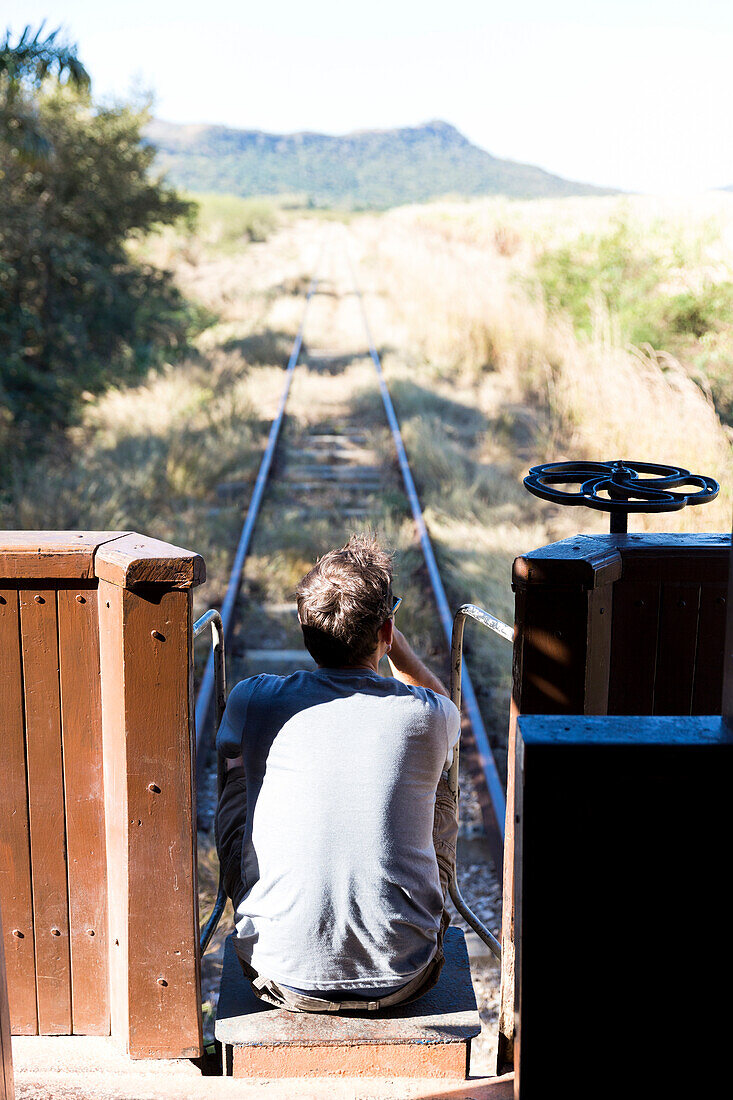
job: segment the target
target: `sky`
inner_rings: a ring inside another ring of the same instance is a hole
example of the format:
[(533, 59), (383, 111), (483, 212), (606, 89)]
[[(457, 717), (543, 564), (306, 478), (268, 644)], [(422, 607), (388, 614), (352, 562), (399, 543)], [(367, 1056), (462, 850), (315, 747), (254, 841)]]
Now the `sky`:
[(157, 116), (168, 121), (212, 123), (274, 132), (315, 131), (334, 133), (418, 124), (433, 119), (445, 119), (495, 156), (538, 165), (566, 178), (640, 192), (686, 194), (733, 183), (733, 132), (730, 121), (733, 86), (733, 4), (728, 0), (544, 0), (371, 0), (363, 5), (336, 0), (258, 0), (127, 0), (113, 5), (90, 0), (1, 0), (0, 25), (18, 32), (45, 19), (48, 30), (62, 25), (90, 73), (96, 98), (125, 98), (135, 90), (153, 91)]

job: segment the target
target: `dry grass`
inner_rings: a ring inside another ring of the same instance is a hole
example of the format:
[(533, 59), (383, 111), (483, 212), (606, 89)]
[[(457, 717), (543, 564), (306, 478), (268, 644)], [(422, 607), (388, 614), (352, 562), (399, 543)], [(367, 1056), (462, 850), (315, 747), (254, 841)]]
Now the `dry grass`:
[[(723, 489), (715, 503), (666, 515), (632, 518), (631, 529), (684, 531), (729, 530), (733, 465), (729, 440), (708, 395), (673, 357), (614, 344), (609, 327), (596, 341), (579, 341), (566, 319), (549, 316), (532, 283), (533, 259), (547, 243), (603, 227), (619, 216), (619, 199), (508, 204), (498, 200), (403, 209), (357, 223), (351, 230), (375, 340), (385, 351), (384, 364), (450, 600), (455, 605), (469, 599), (512, 622), (511, 564), (514, 556), (581, 530), (591, 533), (608, 530), (608, 517), (583, 509), (561, 509), (529, 497), (520, 481), (530, 465), (549, 460), (625, 458), (678, 464), (719, 479)], [(508, 712), (511, 657), (508, 647), (492, 635), (472, 631), (466, 649), (489, 733), (501, 767)], [(733, 211), (733, 204), (723, 201), (694, 214), (677, 206), (667, 212), (684, 230), (690, 255), (710, 216)], [(650, 233), (661, 233), (658, 208), (624, 199)]]
[[(485, 442), (490, 452), (498, 434), (515, 431), (505, 456), (518, 471), (531, 463), (555, 459), (627, 457), (656, 462), (672, 462), (718, 478), (724, 488), (718, 501), (702, 510), (689, 509), (670, 520), (672, 530), (727, 529), (730, 523), (732, 462), (728, 438), (705, 391), (693, 381), (688, 370), (669, 355), (615, 345), (610, 335), (591, 342), (579, 342), (565, 320), (549, 317), (528, 282), (531, 260), (542, 240), (608, 222), (618, 212), (619, 200), (601, 199), (513, 205), (494, 202), (406, 209), (361, 225), (360, 246), (372, 291), (371, 310), (381, 316), (373, 326), (396, 352), (395, 359), (434, 388), (443, 379), (472, 390), (474, 408), (485, 414), (492, 438)], [(511, 216), (511, 230), (523, 243), (514, 250), (506, 248), (507, 220)], [(712, 206), (733, 213), (733, 205), (722, 200)], [(721, 241), (716, 238), (713, 253), (720, 263)], [(697, 215), (700, 221), (710, 213), (706, 207)], [(655, 222), (649, 232), (661, 232)]]

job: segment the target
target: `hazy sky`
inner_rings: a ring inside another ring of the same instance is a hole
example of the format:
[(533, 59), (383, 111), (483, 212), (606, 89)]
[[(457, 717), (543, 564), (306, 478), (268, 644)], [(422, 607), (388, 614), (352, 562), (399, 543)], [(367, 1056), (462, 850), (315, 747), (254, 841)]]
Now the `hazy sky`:
[(49, 30), (63, 24), (90, 72), (96, 96), (125, 96), (134, 84), (155, 92), (157, 116), (176, 122), (208, 122), (280, 132), (308, 129), (333, 133), (416, 124), (434, 118), (446, 119), (496, 156), (537, 164), (564, 177), (640, 191), (687, 192), (733, 183), (733, 140), (730, 120), (733, 86), (733, 3), (729, 0), (619, 0), (600, 4), (591, 0), (482, 0), (370, 0), (360, 4), (334, 0), (257, 0), (126, 0), (112, 5), (93, 0), (3, 0), (0, 19), (16, 31), (46, 19)]

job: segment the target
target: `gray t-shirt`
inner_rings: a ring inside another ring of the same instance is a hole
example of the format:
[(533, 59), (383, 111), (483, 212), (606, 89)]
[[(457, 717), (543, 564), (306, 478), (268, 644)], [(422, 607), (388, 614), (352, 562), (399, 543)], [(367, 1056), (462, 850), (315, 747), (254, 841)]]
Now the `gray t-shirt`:
[(361, 669), (321, 669), (280, 677), (264, 674), (238, 683), (230, 694), (216, 747), (228, 757), (243, 755), (247, 787), (247, 822), (242, 851), (243, 895), (236, 908), (236, 946), (241, 957), (267, 978), (306, 990), (357, 990), (405, 983), (425, 967), (434, 955), (443, 902), (432, 836), (436, 787), (459, 736), (460, 720), (456, 707), (445, 696)]

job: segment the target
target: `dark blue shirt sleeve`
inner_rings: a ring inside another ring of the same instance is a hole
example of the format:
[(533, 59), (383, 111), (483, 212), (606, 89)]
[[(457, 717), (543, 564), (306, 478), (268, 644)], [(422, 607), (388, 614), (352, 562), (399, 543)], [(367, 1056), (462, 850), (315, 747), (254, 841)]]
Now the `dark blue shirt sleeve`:
[(216, 737), (216, 744), (217, 752), (225, 757), (236, 758), (242, 753), (242, 742), (249, 704), (261, 676), (255, 676), (237, 683), (230, 693), (228, 698), (224, 715)]

